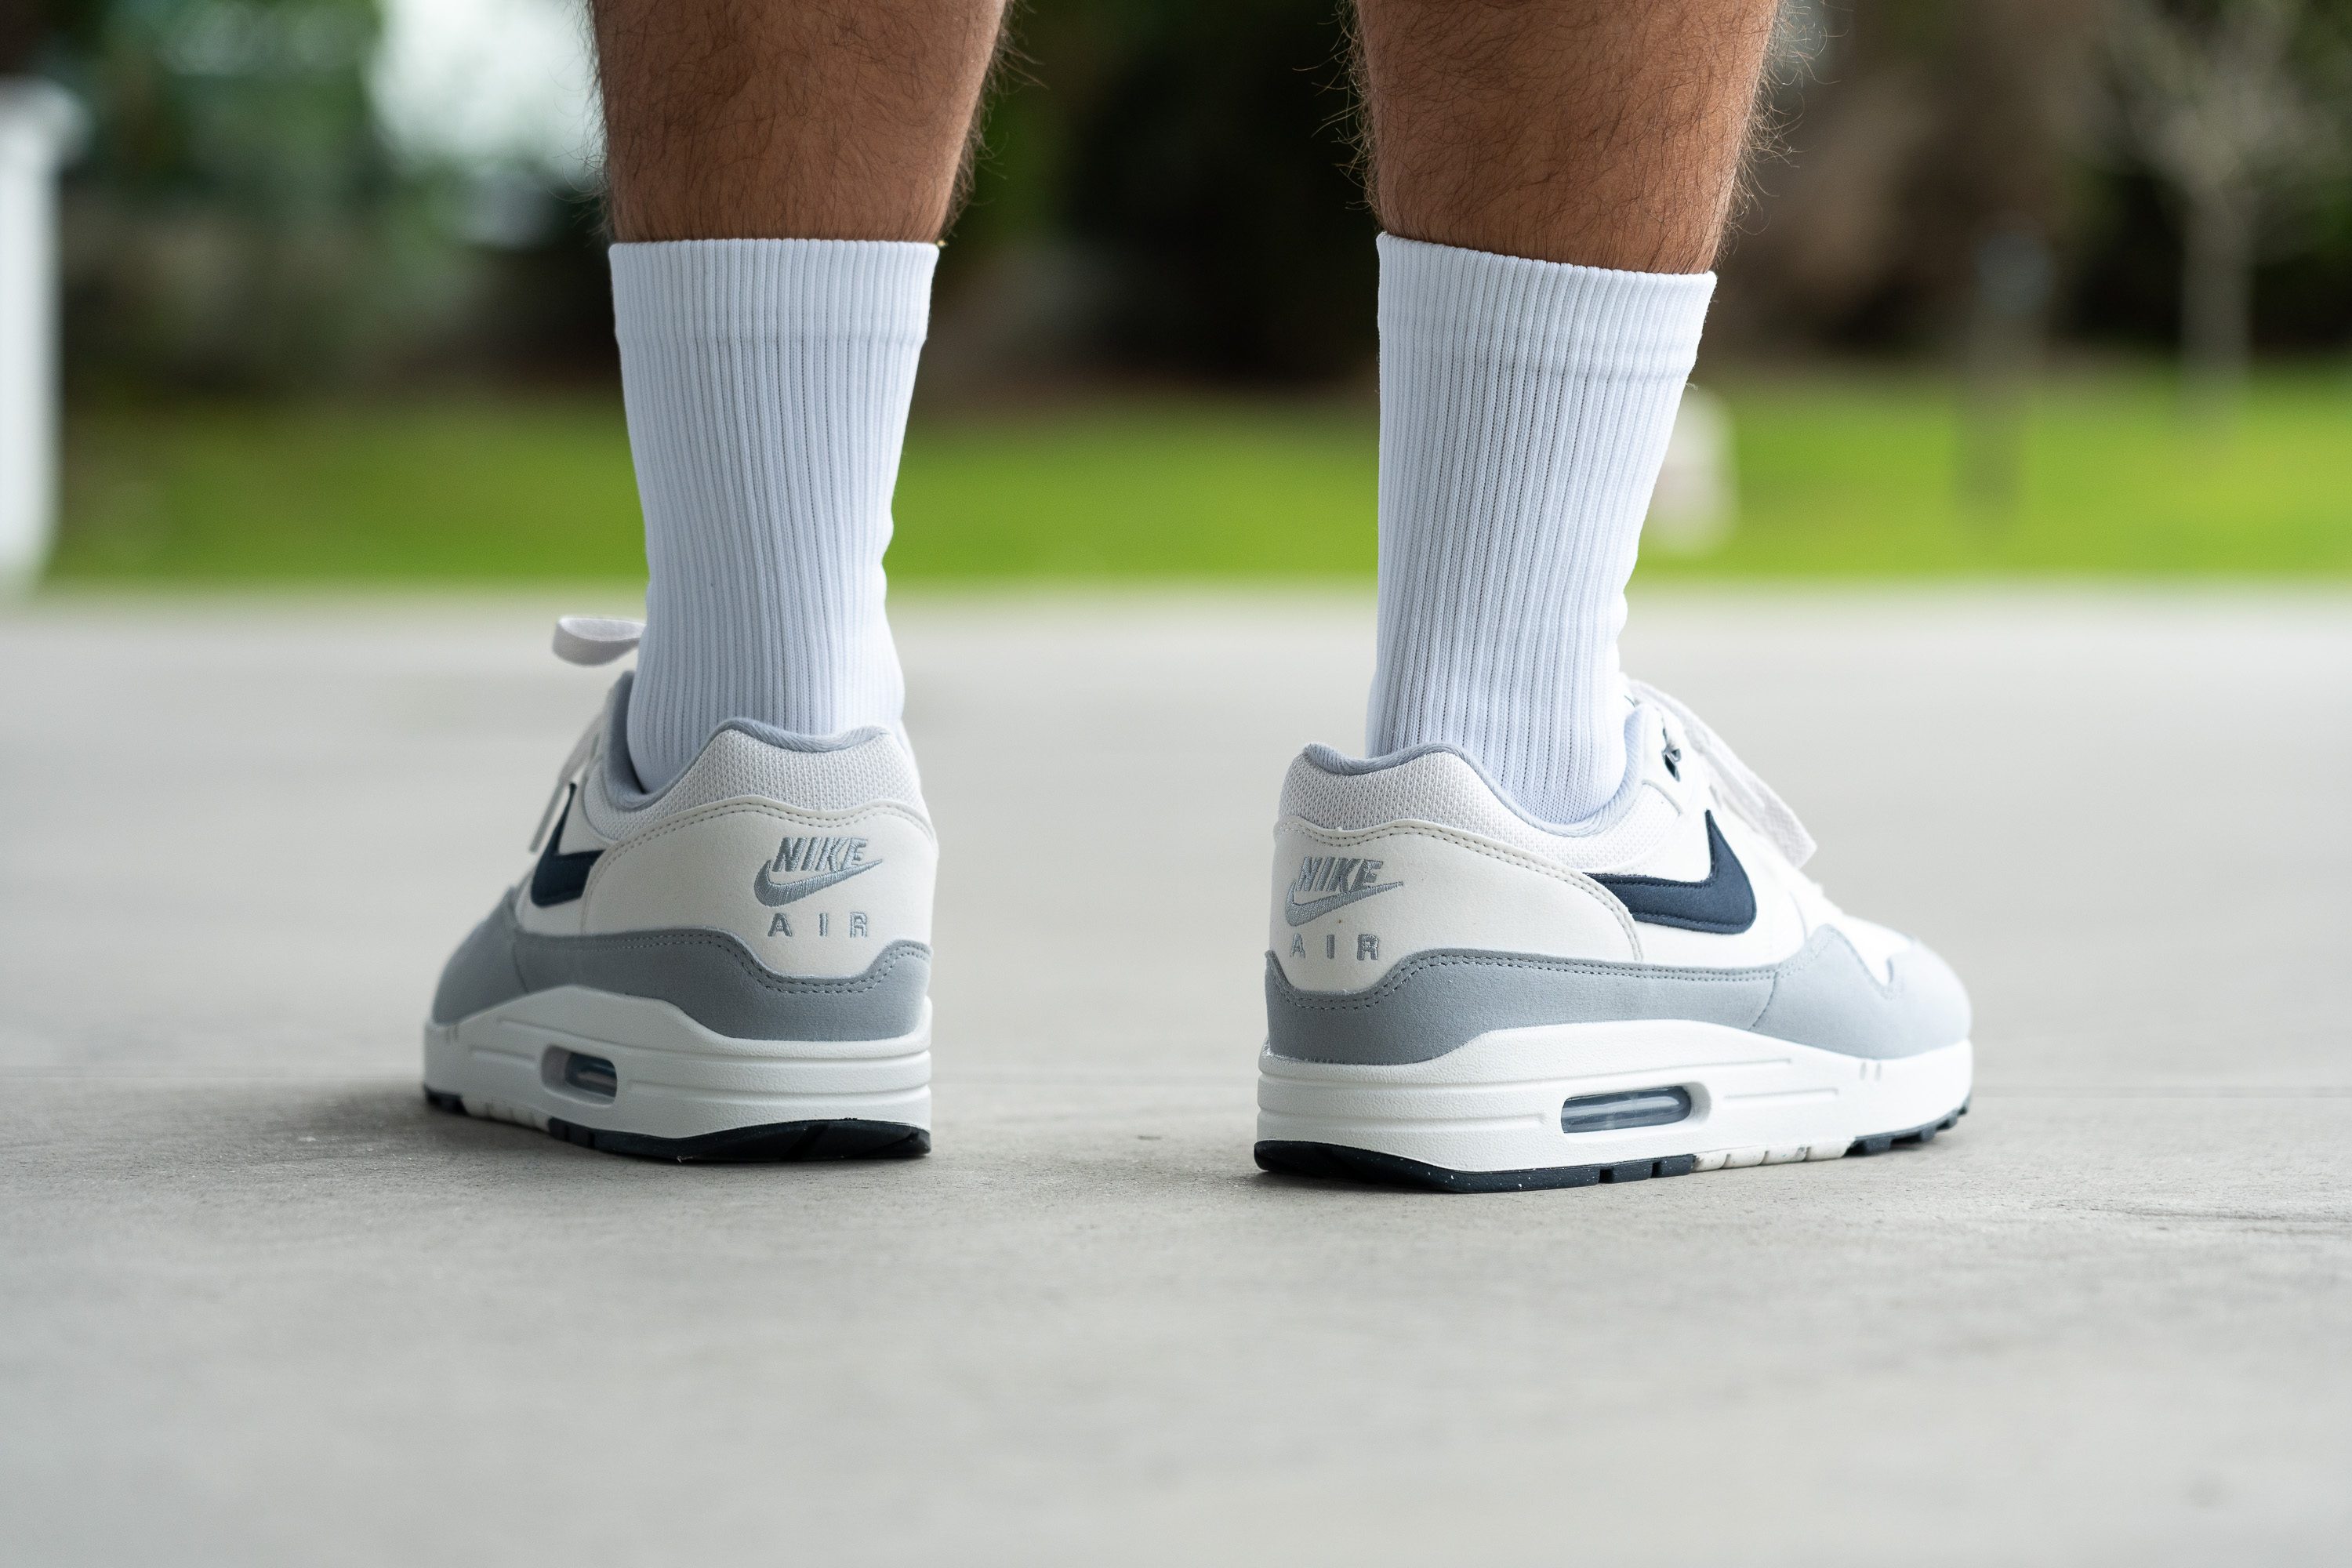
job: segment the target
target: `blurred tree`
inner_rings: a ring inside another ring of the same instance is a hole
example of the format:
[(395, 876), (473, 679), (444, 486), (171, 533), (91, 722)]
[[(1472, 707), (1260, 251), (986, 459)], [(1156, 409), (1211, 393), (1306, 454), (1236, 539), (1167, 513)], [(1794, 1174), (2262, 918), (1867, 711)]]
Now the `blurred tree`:
[(89, 158), (69, 178), (66, 205), (68, 374), (83, 385), (113, 380), (180, 385), (288, 387), (347, 376), (402, 352), (447, 279), (447, 245), (428, 210), (429, 192), (395, 166), (376, 132), (363, 74), (380, 27), (375, 0), (92, 0), (58, 8), (47, 63), (93, 108), (97, 132)]
[(1128, 370), (1237, 379), (1298, 380), (1348, 374), (1368, 363), (1373, 347), (1374, 225), (1355, 171), (1346, 16), (1339, 0), (1034, 0), (1016, 13), (1012, 68), (989, 113), (973, 203), (949, 251), (950, 269), (979, 281), (1008, 254), (1027, 258), (1028, 285), (979, 288), (1001, 310), (1059, 304), (1082, 318), (1061, 330)]
[(29, 73), (52, 22), (40, 0), (21, 0), (16, 4), (0, 8), (0, 76)]
[(1822, 5), (1811, 68), (1781, 81), (1772, 98), (1780, 149), (1754, 174), (1756, 195), (1723, 265), (1724, 294), (1714, 331), (1753, 351), (1824, 344), (1877, 350), (1915, 348), (1959, 334), (1977, 295), (1976, 255), (1991, 236), (2032, 233), (2056, 247), (2074, 229), (2083, 189), (2080, 122), (2098, 0), (1880, 0), (1868, 7), (1837, 0)]
[(2180, 297), (2181, 338), (2191, 406), (2210, 416), (2231, 401), (2243, 380), (2251, 340), (2252, 289), (2258, 221), (2264, 195), (2302, 181), (2339, 162), (2341, 143), (2316, 83), (2327, 66), (2341, 67), (2342, 47), (2303, 0), (2212, 0), (2189, 7), (2153, 0), (2111, 0), (2110, 49), (2117, 91), (2117, 126), (2134, 152), (2171, 188), (2182, 212), (2186, 238)]
[[(2144, 156), (2115, 159), (2114, 9), (2100, 0), (1822, 0), (1823, 44), (1811, 71), (1775, 93), (1783, 152), (1759, 168), (1756, 202), (1742, 216), (1710, 328), (1712, 353), (1779, 353), (1831, 348), (1884, 353), (1965, 341), (1981, 308), (1975, 259), (1992, 237), (2031, 233), (2049, 246), (2053, 266), (2048, 327), (2062, 337), (2152, 347), (2175, 342), (2179, 331), (2185, 224)], [(2272, 348), (2342, 348), (2352, 331), (2352, 183), (2273, 177), (2266, 184), (2246, 302), (2252, 339)], [(2340, 52), (2325, 42), (2352, 31), (2352, 0), (2301, 0), (2305, 21), (2291, 67), (2325, 124), (2340, 126), (2352, 96)], [(2167, 16), (2215, 16), (2233, 0), (2176, 0)]]
[[(68, 184), (68, 368), (80, 390), (108, 384), (299, 389), (413, 369), (611, 374), (613, 357), (593, 177), (516, 163), (466, 167), (386, 144), (367, 85), (381, 31), (377, 0), (0, 0), (0, 54), (73, 86), (95, 110), (97, 144)], [(1362, 374), (1373, 353), (1374, 225), (1355, 171), (1345, 0), (1026, 0), (1014, 14), (1015, 55), (989, 110), (974, 197), (944, 257), (925, 394), (1108, 367), (1128, 374), (1291, 384)], [(2175, 274), (2180, 224), (2165, 203), (2179, 182), (2096, 156), (2106, 0), (1790, 0), (1810, 68), (1787, 74), (1770, 95), (1780, 154), (1763, 163), (1723, 266), (1710, 353), (1910, 353), (1962, 341), (1985, 307), (1976, 260), (1994, 236), (2026, 235), (2048, 248), (2051, 331), (2140, 345), (2169, 342), (2186, 293)], [(2295, 191), (2273, 181), (2256, 212), (2270, 247), (2230, 309), (2199, 309), (2197, 339), (2272, 345), (2340, 347), (2352, 331), (2352, 184)], [(2319, 69), (2309, 41), (2352, 26), (2352, 0), (2300, 0), (2311, 22), (2288, 65), (2306, 100), (2338, 117), (2352, 92)], [(2286, 0), (2163, 0), (2162, 16), (2201, 18)], [(2221, 247), (2193, 237), (2190, 271), (2208, 278)]]

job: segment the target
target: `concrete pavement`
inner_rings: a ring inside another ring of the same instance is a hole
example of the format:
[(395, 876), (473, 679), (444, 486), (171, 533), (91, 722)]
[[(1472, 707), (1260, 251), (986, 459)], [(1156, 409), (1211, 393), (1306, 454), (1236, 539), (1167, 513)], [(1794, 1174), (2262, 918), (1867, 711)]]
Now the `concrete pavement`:
[(521, 1131), (426, 1113), (415, 1093), (415, 1025), (442, 953), (513, 874), (551, 774), (604, 682), (542, 652), (553, 603), (50, 601), (0, 629), (0, 1551), (9, 1563), (797, 1562), (1507, 1563), (2339, 1562), (2352, 1522), (2352, 598), (1993, 593), (1670, 596), (1637, 604), (1628, 666), (1691, 701), (1804, 814), (1841, 901), (1934, 940), (1976, 991), (1981, 1089), (1960, 1130), (1923, 1152), (1580, 1191), (1452, 1199), (1269, 1179), (1249, 1165), (1265, 835), (1279, 770), (1304, 738), (1355, 745), (1369, 662), (1369, 601), (1350, 595), (912, 600), (901, 607), (915, 731), (945, 845), (937, 972), (939, 1152), (916, 1164), (682, 1170), (596, 1156)]

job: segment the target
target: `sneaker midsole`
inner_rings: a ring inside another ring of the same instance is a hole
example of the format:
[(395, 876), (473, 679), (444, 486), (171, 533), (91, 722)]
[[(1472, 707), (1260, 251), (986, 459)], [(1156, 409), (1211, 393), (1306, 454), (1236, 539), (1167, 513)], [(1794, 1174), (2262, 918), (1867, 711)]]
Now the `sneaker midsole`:
[[(1697, 1155), (1702, 1167), (1837, 1157), (1858, 1138), (1916, 1128), (1956, 1110), (1968, 1099), (1973, 1068), (1969, 1040), (1892, 1060), (1856, 1058), (1725, 1026), (1684, 1019), (1545, 1026), (1493, 1031), (1433, 1060), (1393, 1066), (1319, 1063), (1261, 1052), (1258, 1137), (1373, 1150), (1457, 1171), (1506, 1171)], [(1656, 1108), (1654, 1125), (1569, 1131), (1606, 1120), (1612, 1105)]]
[(600, 1130), (679, 1139), (738, 1128), (808, 1121), (862, 1120), (929, 1128), (930, 1005), (925, 999), (915, 1030), (885, 1039), (801, 1041), (744, 1039), (714, 1033), (669, 1003), (575, 986), (562, 986), (518, 996), (450, 1024), (426, 1023), (424, 1031), (425, 1081), (428, 1089), (461, 1096), (470, 1112), (544, 1128), (551, 1117)]

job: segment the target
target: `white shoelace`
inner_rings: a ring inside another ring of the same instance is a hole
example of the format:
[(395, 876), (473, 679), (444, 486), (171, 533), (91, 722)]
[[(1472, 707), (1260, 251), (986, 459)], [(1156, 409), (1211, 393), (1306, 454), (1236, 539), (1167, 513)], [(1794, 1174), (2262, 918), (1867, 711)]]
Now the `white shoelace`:
[[(621, 658), (638, 645), (645, 628), (642, 622), (622, 618), (567, 615), (558, 619), (552, 636), (552, 651), (566, 663), (583, 666), (604, 665)], [(542, 847), (568, 787), (593, 754), (608, 716), (602, 708), (584, 729), (561, 769), (527, 848), (535, 854)]]
[(565, 615), (556, 622), (552, 638), (552, 650), (563, 661), (585, 667), (611, 663), (637, 647), (645, 630), (643, 622), (623, 618)]
[(1727, 743), (1680, 701), (1646, 682), (1628, 679), (1628, 687), (1637, 699), (1653, 704), (1675, 718), (1683, 728), (1687, 744), (1707, 762), (1714, 776), (1717, 795), (1748, 824), (1764, 836), (1794, 867), (1801, 868), (1815, 851), (1815, 842), (1791, 808), (1739, 760)]

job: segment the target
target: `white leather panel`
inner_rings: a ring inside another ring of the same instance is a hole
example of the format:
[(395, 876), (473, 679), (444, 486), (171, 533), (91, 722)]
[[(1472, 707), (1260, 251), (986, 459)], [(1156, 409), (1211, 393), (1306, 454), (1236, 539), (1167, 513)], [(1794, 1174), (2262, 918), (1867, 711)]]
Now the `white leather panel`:
[(928, 828), (909, 807), (885, 802), (843, 813), (803, 812), (769, 802), (737, 800), (690, 809), (606, 853), (593, 870), (583, 899), (583, 930), (589, 934), (679, 927), (723, 930), (741, 938), (770, 969), (795, 976), (837, 978), (862, 973), (893, 940), (929, 942), (937, 845)]
[[(1638, 942), (1622, 907), (1582, 874), (1542, 863), (1507, 846), (1430, 824), (1400, 824), (1356, 833), (1331, 832), (1291, 817), (1276, 828), (1268, 944), (1294, 985), (1318, 991), (1356, 991), (1374, 984), (1402, 958), (1432, 948), (1469, 948), (1622, 961), (1641, 957)], [(1288, 913), (1321, 903), (1329, 908), (1293, 927)], [(1308, 861), (1307, 889), (1294, 891)], [(1397, 883), (1379, 893), (1365, 889)]]

